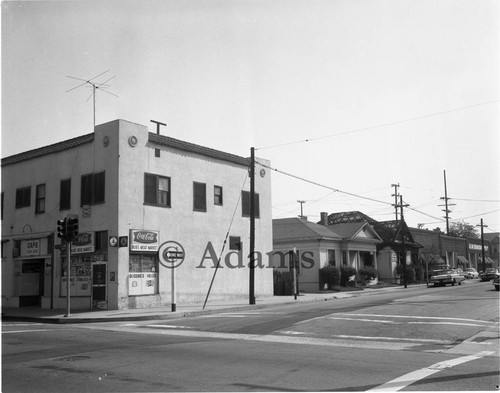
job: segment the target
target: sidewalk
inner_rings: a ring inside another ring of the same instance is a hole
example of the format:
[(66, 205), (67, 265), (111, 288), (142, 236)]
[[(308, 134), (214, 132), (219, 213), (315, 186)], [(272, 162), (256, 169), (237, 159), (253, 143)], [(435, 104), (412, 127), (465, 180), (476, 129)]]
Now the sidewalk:
[(223, 312), (231, 312), (255, 310), (278, 305), (337, 300), (354, 296), (367, 295), (374, 292), (399, 290), (403, 287), (387, 287), (383, 288), (368, 288), (361, 290), (342, 292), (334, 292), (328, 291), (317, 293), (301, 293), (295, 301), (294, 296), (273, 296), (256, 298), (256, 305), (249, 305), (247, 300), (242, 299), (234, 301), (212, 302), (208, 301), (204, 310), (203, 303), (177, 304), (175, 313), (171, 311), (171, 305), (161, 307), (151, 308), (116, 310), (71, 310), (70, 316), (65, 317), (66, 309), (42, 309), (38, 307), (2, 308), (2, 321), (22, 321), (67, 324), (76, 323), (130, 321), (169, 319)]

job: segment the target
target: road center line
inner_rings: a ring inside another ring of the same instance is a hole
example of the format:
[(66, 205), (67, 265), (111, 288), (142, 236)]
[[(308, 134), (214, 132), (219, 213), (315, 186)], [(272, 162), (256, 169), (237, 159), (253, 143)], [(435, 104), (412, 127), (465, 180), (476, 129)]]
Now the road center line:
[(493, 354), (493, 352), (488, 351), (484, 351), (473, 355), (469, 355), (445, 361), (434, 364), (428, 367), (417, 370), (406, 374), (402, 376), (387, 382), (372, 389), (367, 390), (370, 391), (398, 391), (417, 381), (439, 372), (444, 369), (449, 368)]

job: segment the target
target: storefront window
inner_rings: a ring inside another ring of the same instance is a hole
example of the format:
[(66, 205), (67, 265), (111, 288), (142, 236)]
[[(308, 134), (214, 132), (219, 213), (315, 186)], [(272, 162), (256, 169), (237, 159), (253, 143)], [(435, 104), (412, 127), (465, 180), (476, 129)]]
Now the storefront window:
[[(101, 262), (107, 259), (105, 255), (93, 254), (82, 255), (71, 255), (71, 277), (70, 292), (71, 296), (91, 296), (91, 266), (92, 262)], [(67, 258), (62, 256), (61, 289), (61, 296), (66, 296), (67, 290)]]
[[(81, 232), (73, 241), (71, 247), (71, 267), (70, 296), (86, 296), (90, 297), (92, 293), (92, 263), (100, 263), (108, 261), (107, 248), (107, 231), (100, 231), (96, 232)], [(63, 251), (61, 257), (62, 261), (61, 268), (61, 283), (60, 292), (61, 296), (66, 296), (67, 292), (67, 256), (66, 251)]]
[(157, 254), (129, 254), (129, 296), (149, 295), (158, 293), (158, 270), (159, 262)]

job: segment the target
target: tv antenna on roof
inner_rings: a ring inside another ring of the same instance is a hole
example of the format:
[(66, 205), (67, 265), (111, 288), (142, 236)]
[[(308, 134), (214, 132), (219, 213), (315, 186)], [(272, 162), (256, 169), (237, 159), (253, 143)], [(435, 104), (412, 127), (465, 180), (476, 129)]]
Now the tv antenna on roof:
[(107, 83), (117, 75), (115, 75), (109, 78), (102, 82), (95, 81), (95, 80), (111, 70), (107, 70), (89, 79), (84, 79), (71, 76), (66, 76), (69, 78), (79, 80), (84, 82), (66, 91), (69, 92), (78, 88), (86, 85), (92, 88), (92, 92), (87, 99), (87, 102), (93, 96), (93, 118), (94, 132), (96, 123), (95, 118), (95, 114), (96, 90), (99, 89), (104, 92), (114, 96), (119, 97), (117, 95), (106, 90), (111, 86)]

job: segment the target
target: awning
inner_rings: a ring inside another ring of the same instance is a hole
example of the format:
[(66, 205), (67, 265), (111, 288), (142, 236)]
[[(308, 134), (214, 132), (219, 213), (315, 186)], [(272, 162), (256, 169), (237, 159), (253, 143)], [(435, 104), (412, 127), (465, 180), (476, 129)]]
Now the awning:
[[(485, 259), (487, 264), (488, 263), (494, 265), (495, 263), (491, 258), (487, 257)], [(478, 261), (482, 263), (482, 259), (481, 257), (477, 258), (480, 260)]]
[(444, 259), (442, 259), (442, 257), (438, 255), (432, 255), (432, 259), (434, 263), (445, 263)]
[(457, 258), (459, 262), (463, 264), (468, 263), (470, 262), (466, 259), (466, 258), (462, 256), (458, 256)]

